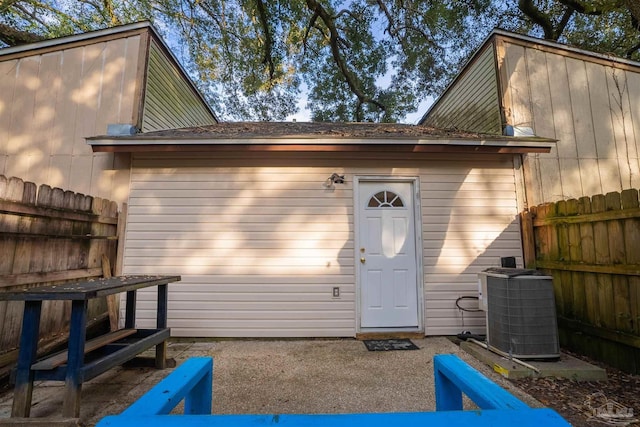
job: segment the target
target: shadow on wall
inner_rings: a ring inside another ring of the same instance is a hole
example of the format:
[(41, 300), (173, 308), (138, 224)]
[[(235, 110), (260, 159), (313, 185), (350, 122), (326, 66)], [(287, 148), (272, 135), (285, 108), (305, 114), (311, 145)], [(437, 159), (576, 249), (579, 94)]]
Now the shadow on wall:
[(480, 333), (484, 331), (484, 316), (480, 313), (461, 312), (456, 306), (456, 300), (463, 296), (478, 296), (477, 273), (489, 267), (499, 266), (501, 257), (516, 256), (518, 264), (522, 266), (522, 255), (513, 157), (488, 157), (481, 162), (467, 168), (464, 174), (455, 179), (460, 181), (452, 186), (443, 187), (441, 182), (423, 182), (423, 188), (441, 188), (443, 192), (451, 192), (449, 197), (432, 195), (432, 204), (423, 208), (423, 236), (427, 334), (438, 335), (456, 334), (464, 330)]
[[(356, 273), (353, 176), (419, 176), (422, 202), (422, 234), (427, 333), (439, 335), (457, 333), (455, 303), (458, 296), (477, 291), (476, 273), (505, 256), (521, 252), (512, 157), (501, 156), (470, 157), (453, 160), (445, 157), (418, 161), (391, 161), (395, 167), (380, 168), (380, 161), (326, 158), (316, 153), (313, 157), (281, 155), (263, 159), (251, 159), (235, 154), (221, 160), (194, 155), (182, 158), (162, 156), (135, 159), (125, 249), (124, 274), (149, 273), (180, 274), (184, 280), (172, 287), (169, 310), (170, 324), (175, 334), (186, 336), (351, 336), (355, 335)], [(141, 322), (152, 322), (155, 296), (140, 292)], [(346, 182), (330, 191), (322, 185), (333, 172), (345, 174)], [(333, 287), (340, 287), (340, 298), (333, 298)]]
[(117, 168), (121, 166), (111, 153), (94, 154), (83, 137), (105, 134), (108, 123), (130, 123), (133, 116), (139, 36), (116, 40), (0, 62), (0, 158), (0, 173), (21, 177), (34, 182), (106, 198), (123, 197), (123, 192), (114, 187), (128, 184), (128, 179), (119, 180)]

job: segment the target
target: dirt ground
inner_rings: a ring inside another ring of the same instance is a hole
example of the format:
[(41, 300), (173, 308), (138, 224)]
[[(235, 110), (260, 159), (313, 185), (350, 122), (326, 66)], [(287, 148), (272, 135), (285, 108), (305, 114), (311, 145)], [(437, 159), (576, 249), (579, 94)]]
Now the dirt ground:
[[(640, 426), (640, 376), (628, 374), (576, 354), (571, 354), (607, 370), (608, 381), (581, 382), (562, 378), (533, 378), (511, 381), (516, 385), (538, 400), (544, 405), (553, 408), (575, 427), (616, 425), (620, 426), (626, 424), (606, 424), (602, 418), (593, 417), (589, 410), (589, 406), (594, 407), (603, 403), (603, 396), (633, 410), (633, 418), (639, 420), (630, 425)], [(590, 402), (588, 396), (592, 396)], [(603, 393), (598, 395), (594, 393)]]

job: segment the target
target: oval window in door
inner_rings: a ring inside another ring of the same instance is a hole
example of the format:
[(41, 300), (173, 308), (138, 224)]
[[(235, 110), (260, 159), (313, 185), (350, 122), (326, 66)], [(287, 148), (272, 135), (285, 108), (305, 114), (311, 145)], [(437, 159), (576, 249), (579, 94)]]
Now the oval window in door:
[(395, 193), (391, 191), (384, 190), (379, 192), (372, 196), (368, 203), (367, 207), (372, 208), (395, 208), (404, 207), (404, 204), (400, 196)]

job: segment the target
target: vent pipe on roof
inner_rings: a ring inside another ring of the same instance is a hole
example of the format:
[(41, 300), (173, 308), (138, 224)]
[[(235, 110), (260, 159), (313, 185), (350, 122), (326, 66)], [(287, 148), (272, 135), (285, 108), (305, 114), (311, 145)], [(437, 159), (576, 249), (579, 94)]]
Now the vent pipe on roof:
[(505, 125), (503, 133), (505, 136), (522, 137), (530, 137), (535, 136), (534, 130), (530, 127), (521, 126)]
[(112, 136), (129, 136), (134, 135), (139, 131), (134, 125), (128, 124), (107, 124), (107, 135)]

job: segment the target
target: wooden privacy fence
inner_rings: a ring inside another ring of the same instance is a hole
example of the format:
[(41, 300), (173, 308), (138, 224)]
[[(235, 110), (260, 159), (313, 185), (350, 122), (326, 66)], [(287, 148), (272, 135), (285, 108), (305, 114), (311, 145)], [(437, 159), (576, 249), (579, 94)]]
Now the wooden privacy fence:
[[(0, 292), (12, 289), (64, 283), (68, 281), (102, 276), (111, 274), (109, 266), (115, 264), (117, 247), (118, 207), (114, 202), (43, 185), (38, 188), (34, 183), (0, 175), (0, 277)], [(10, 364), (16, 360), (24, 302), (12, 301), (0, 301), (0, 375), (3, 371), (2, 367)], [(48, 301), (43, 304), (40, 331), (41, 340), (51, 343), (68, 333), (68, 321), (71, 309), (69, 302)], [(89, 319), (103, 320), (108, 316), (107, 301), (98, 298), (89, 305)]]
[(562, 345), (632, 373), (640, 373), (640, 207), (637, 189), (630, 189), (620, 193), (616, 192), (537, 206), (522, 215), (523, 239), (526, 267), (537, 268), (553, 276), (561, 341)]

